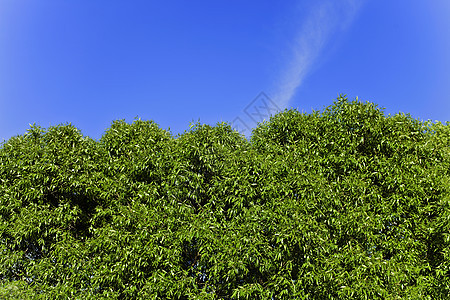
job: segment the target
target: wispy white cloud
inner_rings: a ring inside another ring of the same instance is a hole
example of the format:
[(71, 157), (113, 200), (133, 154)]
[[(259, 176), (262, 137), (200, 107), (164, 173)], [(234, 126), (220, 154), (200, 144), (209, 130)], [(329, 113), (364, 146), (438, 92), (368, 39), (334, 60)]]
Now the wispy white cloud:
[(360, 9), (364, 0), (324, 0), (318, 2), (311, 10), (305, 20), (301, 25), (300, 29), (293, 44), (292, 55), (289, 59), (287, 67), (282, 72), (274, 98), (281, 109), (285, 109), (294, 96), (297, 90), (301, 85), (305, 77), (320, 56), (323, 49), (337, 34), (345, 31), (350, 25)]

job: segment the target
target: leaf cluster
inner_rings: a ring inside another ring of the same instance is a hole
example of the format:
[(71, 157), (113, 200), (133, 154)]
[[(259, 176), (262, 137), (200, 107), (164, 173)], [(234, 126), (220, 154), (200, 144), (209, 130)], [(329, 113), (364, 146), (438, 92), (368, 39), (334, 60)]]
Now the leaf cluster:
[(0, 298), (23, 299), (292, 299), (445, 299), (450, 292), (450, 124), (422, 122), (404, 114), (386, 115), (376, 104), (341, 97), (322, 111), (305, 114), (293, 109), (284, 111), (259, 124), (248, 141), (224, 122), (213, 126), (197, 123), (176, 138), (152, 121), (115, 121), (98, 141), (83, 136), (77, 128), (69, 124), (44, 129), (34, 125), (23, 135), (14, 137), (2, 144), (0, 150)]

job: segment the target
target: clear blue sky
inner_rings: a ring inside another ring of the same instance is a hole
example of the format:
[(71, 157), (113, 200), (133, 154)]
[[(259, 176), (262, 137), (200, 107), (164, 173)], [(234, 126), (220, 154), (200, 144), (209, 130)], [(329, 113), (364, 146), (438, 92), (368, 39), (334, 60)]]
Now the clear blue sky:
[(130, 122), (136, 117), (157, 122), (161, 128), (170, 129), (174, 135), (188, 129), (190, 121), (212, 124), (222, 121), (234, 122), (237, 118), (251, 128), (257, 124), (245, 114), (247, 107), (262, 105), (252, 101), (263, 91), (280, 109), (293, 107), (308, 112), (321, 109), (330, 104), (340, 93), (377, 103), (389, 113), (405, 112), (423, 120), (450, 121), (450, 0), (373, 0), (233, 1), (120, 1), (0, 0), (0, 141), (26, 132), (31, 122), (45, 127), (70, 122), (88, 136), (98, 140), (114, 119), (125, 119)]

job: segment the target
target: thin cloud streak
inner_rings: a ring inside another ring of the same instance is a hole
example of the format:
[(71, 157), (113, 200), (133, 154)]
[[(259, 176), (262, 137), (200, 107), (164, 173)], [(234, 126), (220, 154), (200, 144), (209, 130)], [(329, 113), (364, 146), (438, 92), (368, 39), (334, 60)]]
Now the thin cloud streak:
[(364, 1), (358, 0), (336, 1), (326, 0), (317, 5), (311, 12), (303, 24), (295, 40), (289, 65), (282, 74), (281, 79), (277, 86), (278, 89), (273, 98), (281, 109), (286, 108), (303, 82), (304, 79), (317, 59), (320, 55), (322, 50), (332, 38), (332, 35), (344, 31), (349, 27)]

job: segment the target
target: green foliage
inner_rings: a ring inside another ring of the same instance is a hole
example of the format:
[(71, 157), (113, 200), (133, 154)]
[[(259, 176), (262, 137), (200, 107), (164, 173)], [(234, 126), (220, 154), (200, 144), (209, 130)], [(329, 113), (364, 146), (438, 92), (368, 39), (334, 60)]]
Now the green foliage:
[(338, 299), (447, 299), (450, 288), (450, 124), (421, 122), (406, 114), (386, 115), (375, 104), (351, 101), (341, 95), (329, 108), (308, 115), (293, 109), (279, 113), (256, 127), (249, 142), (225, 123), (214, 126), (193, 124), (189, 130), (175, 137), (151, 121), (136, 120), (131, 124), (116, 120), (98, 142), (86, 137), (70, 124), (51, 127), (46, 130), (34, 125), (23, 135), (11, 138), (0, 146), (0, 299)]

